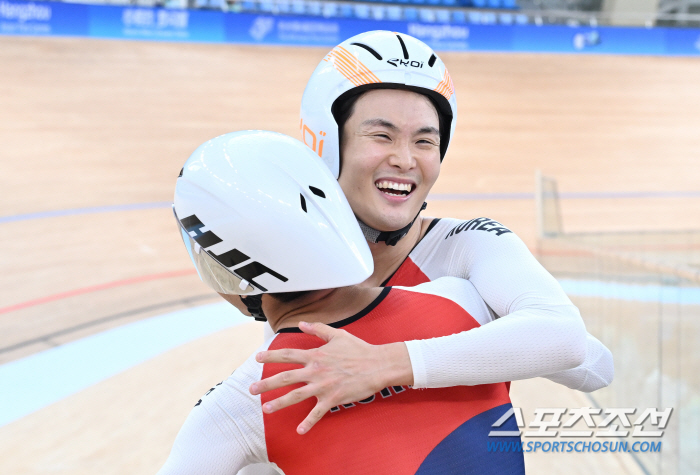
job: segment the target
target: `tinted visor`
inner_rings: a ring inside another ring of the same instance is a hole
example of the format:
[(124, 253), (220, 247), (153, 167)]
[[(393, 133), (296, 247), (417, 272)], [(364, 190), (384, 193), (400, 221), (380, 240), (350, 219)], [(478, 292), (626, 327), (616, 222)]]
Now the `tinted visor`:
[(212, 253), (203, 248), (195, 239), (185, 227), (177, 215), (173, 205), (173, 211), (182, 238), (191, 260), (195, 267), (201, 280), (208, 286), (219, 293), (234, 295), (246, 295), (252, 293), (255, 289), (250, 283), (236, 275), (230, 270), (219, 262)]

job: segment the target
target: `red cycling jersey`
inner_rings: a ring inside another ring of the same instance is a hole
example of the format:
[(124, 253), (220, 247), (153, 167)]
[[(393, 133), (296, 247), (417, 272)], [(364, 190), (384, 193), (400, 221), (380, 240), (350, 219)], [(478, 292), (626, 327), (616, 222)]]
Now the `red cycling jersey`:
[[(296, 385), (253, 396), (247, 391), (250, 383), (299, 366), (284, 364), (259, 364), (252, 356), (225, 381), (204, 396), (191, 413), (177, 438), (170, 457), (160, 474), (234, 474), (243, 467), (255, 463), (274, 463), (287, 474), (370, 474), (380, 473), (403, 474), (524, 474), (523, 454), (516, 452), (488, 452), (490, 426), (512, 407), (505, 383), (411, 391), (406, 385), (386, 388), (364, 400), (335, 408), (315, 425), (309, 433), (300, 437), (295, 429), (315, 405), (315, 400), (307, 400), (271, 414), (262, 413), (262, 405), (300, 386)], [(362, 312), (331, 325), (345, 330), (373, 345), (417, 339), (428, 339), (477, 329), (491, 319), (491, 314), (476, 290), (466, 280), (446, 277), (409, 289), (387, 288)], [(281, 330), (260, 349), (298, 348), (307, 349), (321, 346), (324, 341), (291, 328)], [(519, 430), (512, 419), (498, 430)], [(519, 437), (511, 437), (511, 442), (519, 442)]]

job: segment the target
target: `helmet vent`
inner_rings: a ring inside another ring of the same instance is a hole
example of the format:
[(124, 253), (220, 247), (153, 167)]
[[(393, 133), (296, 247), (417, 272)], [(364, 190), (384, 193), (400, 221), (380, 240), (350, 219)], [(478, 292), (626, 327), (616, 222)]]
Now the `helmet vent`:
[(308, 212), (307, 211), (306, 201), (304, 197), (300, 192), (300, 195), (301, 207), (304, 212)]
[(351, 45), (354, 45), (362, 48), (366, 50), (372, 54), (376, 59), (381, 61), (382, 60), (382, 56), (372, 48), (370, 46), (360, 43), (351, 43)]
[(437, 58), (433, 53), (430, 58), (428, 63), (429, 67), (433, 67), (434, 64)]
[(178, 177), (182, 177), (183, 176), (184, 166), (180, 171)]
[(407, 60), (409, 59), (409, 55), (405, 44), (402, 38), (397, 34), (398, 35), (396, 35), (401, 45), (403, 51), (404, 59)]
[(311, 186), (309, 186), (310, 191), (317, 196), (321, 197), (322, 198), (326, 198), (326, 197), (325, 193), (321, 190), (315, 187)]

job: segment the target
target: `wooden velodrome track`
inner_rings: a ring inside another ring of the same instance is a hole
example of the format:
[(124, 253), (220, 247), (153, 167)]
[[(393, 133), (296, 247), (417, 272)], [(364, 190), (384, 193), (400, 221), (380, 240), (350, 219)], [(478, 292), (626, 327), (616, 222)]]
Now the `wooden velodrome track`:
[[(166, 312), (218, 301), (193, 273), (168, 208), (162, 205), (147, 209), (124, 210), (121, 205), (170, 202), (178, 170), (197, 145), (214, 136), (237, 129), (271, 129), (297, 137), (299, 104), (306, 79), (327, 50), (314, 48), (290, 48), (113, 41), (80, 39), (0, 37), (0, 217), (16, 216), (0, 222), (0, 365), (104, 331)], [(700, 63), (697, 59), (643, 57), (444, 53), (458, 92), (460, 110), (456, 136), (435, 189), (436, 194), (533, 192), (535, 168), (558, 179), (561, 191), (697, 191), (700, 142)], [(251, 322), (182, 345), (0, 428), (0, 474), (154, 474), (167, 456), (178, 429), (195, 402), (207, 389), (226, 377), (262, 340), (262, 328)], [(562, 207), (567, 230), (700, 229), (700, 198), (668, 198), (565, 199)], [(429, 214), (465, 218), (487, 215), (510, 226), (534, 249), (536, 242), (532, 199), (488, 199), (430, 200)], [(625, 454), (527, 454), (528, 473), (639, 473), (635, 463)], [(582, 407), (590, 404), (584, 396), (539, 379), (513, 384), (514, 405), (523, 407), (527, 419), (534, 407)], [(116, 206), (83, 214), (71, 214), (71, 209)]]

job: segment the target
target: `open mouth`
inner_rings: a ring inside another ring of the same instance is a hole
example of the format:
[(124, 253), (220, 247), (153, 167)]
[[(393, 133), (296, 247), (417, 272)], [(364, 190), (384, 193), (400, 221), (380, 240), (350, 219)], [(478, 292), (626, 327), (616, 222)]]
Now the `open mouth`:
[(385, 180), (379, 180), (374, 184), (381, 192), (391, 196), (407, 196), (415, 189), (416, 185), (411, 183), (401, 183), (393, 181)]

